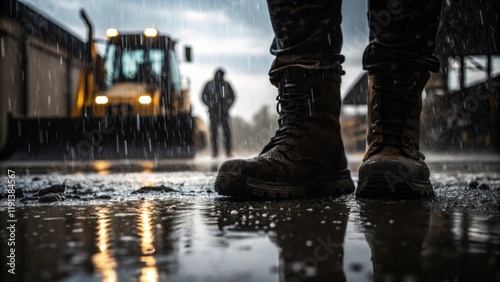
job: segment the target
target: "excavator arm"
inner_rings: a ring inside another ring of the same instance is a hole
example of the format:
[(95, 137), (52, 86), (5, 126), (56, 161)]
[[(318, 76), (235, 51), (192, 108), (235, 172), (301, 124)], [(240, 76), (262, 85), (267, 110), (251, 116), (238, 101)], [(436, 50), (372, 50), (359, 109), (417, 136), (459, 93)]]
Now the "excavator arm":
[(84, 9), (80, 9), (80, 15), (88, 29), (88, 36), (83, 65), (79, 76), (78, 85), (76, 96), (76, 102), (73, 108), (71, 116), (74, 117), (80, 117), (84, 115), (84, 109), (92, 106), (96, 91), (96, 83), (95, 74), (98, 73), (97, 68), (98, 56), (94, 39), (94, 29), (89, 17)]

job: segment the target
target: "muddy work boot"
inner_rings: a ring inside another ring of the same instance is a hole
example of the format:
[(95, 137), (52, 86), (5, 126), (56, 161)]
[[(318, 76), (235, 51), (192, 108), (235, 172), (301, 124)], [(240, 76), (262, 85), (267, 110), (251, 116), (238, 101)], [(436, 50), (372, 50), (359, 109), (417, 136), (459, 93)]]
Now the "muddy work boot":
[(419, 150), (419, 122), (422, 105), (421, 94), (429, 76), (428, 72), (413, 71), (403, 72), (391, 73), (370, 73), (369, 76), (367, 130), (367, 148), (364, 159), (359, 171), (359, 179), (356, 196), (360, 197), (389, 198), (414, 198), (432, 196), (433, 192), (432, 186), (429, 180), (429, 171), (424, 161), (425, 157)]
[(280, 76), (280, 80), (274, 83), (278, 88), (278, 98), (279, 127), (274, 136), (257, 157), (245, 160), (240, 159), (227, 161), (221, 165), (215, 183), (215, 189), (219, 194), (241, 198), (290, 198), (323, 197), (339, 195), (354, 192), (354, 187), (347, 164), (340, 132), (339, 117), (341, 104), (340, 93), (341, 76), (332, 71), (308, 70), (296, 68), (286, 70)]

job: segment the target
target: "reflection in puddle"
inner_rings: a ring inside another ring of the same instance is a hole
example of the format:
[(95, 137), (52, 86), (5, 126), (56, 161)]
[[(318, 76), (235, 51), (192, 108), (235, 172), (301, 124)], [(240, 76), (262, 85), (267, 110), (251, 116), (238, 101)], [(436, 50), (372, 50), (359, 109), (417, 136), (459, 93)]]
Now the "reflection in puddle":
[(107, 175), (111, 172), (109, 171), (111, 164), (111, 162), (102, 160), (98, 160), (93, 163), (94, 169), (99, 175)]
[(144, 160), (140, 162), (142, 169), (141, 173), (146, 174), (152, 173), (154, 171), (155, 167), (156, 166), (154, 162), (150, 161), (149, 161)]
[(144, 282), (149, 281), (158, 281), (158, 271), (156, 265), (156, 261), (153, 256), (155, 249), (153, 244), (154, 240), (154, 235), (152, 213), (152, 205), (149, 199), (141, 202), (139, 213), (139, 222), (138, 226), (139, 230), (140, 244), (142, 255), (140, 260), (144, 265), (141, 270), (141, 275), (139, 280)]
[(98, 272), (99, 272), (103, 275), (102, 280), (104, 282), (112, 282), (117, 281), (117, 276), (115, 268), (116, 266), (115, 260), (111, 251), (110, 250), (110, 238), (109, 234), (110, 230), (110, 226), (109, 209), (100, 207), (97, 211), (97, 243), (98, 253), (94, 254), (92, 258), (92, 262)]
[[(206, 198), (159, 199), (122, 202), (109, 202), (78, 207), (64, 206), (19, 207), (20, 221), (17, 253), (21, 259), (17, 265), (21, 281), (165, 281), (343, 281), (400, 280), (417, 281), (488, 281), (500, 279), (500, 219), (497, 212), (481, 215), (448, 211), (425, 201), (404, 201), (384, 202), (365, 200), (356, 200), (350, 196), (331, 200), (266, 202), (239, 202), (216, 197)], [(0, 275), (1, 281), (10, 281), (3, 271)], [(5, 238), (7, 232), (2, 229), (0, 235)], [(4, 213), (0, 213), (0, 220), (5, 221)]]
[[(98, 252), (92, 256), (92, 263), (98, 273), (102, 274), (102, 281), (107, 282), (119, 281), (120, 280), (117, 274), (117, 259), (121, 259), (119, 253), (127, 253), (129, 250), (121, 250), (120, 245), (117, 249), (113, 250), (112, 241), (110, 234), (113, 233), (113, 226), (120, 228), (122, 223), (129, 223), (125, 225), (137, 226), (137, 235), (134, 234), (120, 233), (124, 230), (119, 230), (120, 240), (124, 241), (137, 242), (140, 248), (140, 253), (137, 254), (140, 267), (138, 281), (158, 281), (159, 278), (157, 266), (157, 262), (154, 256), (155, 251), (154, 242), (155, 238), (154, 233), (153, 214), (152, 210), (153, 206), (152, 202), (148, 200), (144, 200), (139, 203), (137, 213), (123, 213), (115, 214), (111, 217), (110, 209), (106, 207), (98, 207), (96, 214), (97, 219), (96, 224), (96, 245)], [(123, 218), (135, 219), (137, 222), (122, 222)], [(135, 247), (131, 246), (129, 251), (133, 252)], [(138, 235), (138, 241), (133, 238)]]

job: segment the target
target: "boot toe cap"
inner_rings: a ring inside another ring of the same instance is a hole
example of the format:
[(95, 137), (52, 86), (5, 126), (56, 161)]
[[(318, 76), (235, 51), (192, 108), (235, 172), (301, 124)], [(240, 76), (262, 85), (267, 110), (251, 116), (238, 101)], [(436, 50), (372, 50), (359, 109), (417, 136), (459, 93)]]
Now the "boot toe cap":
[(359, 178), (358, 187), (355, 194), (360, 197), (370, 197), (379, 198), (386, 197), (393, 198), (406, 197), (411, 198), (424, 197), (433, 195), (432, 185), (429, 180), (430, 173), (428, 168), (424, 162), (403, 157), (387, 156), (382, 156), (378, 157), (373, 157), (363, 162), (359, 171)]
[(423, 161), (419, 161), (411, 159), (405, 157), (385, 156), (381, 156), (379, 157), (373, 157), (364, 161), (360, 168), (359, 173), (359, 177), (360, 179), (369, 175), (373, 173), (377, 173), (396, 174), (402, 176), (406, 178), (415, 179), (428, 180), (430, 176), (429, 170), (427, 166)]
[(276, 169), (276, 165), (274, 165), (263, 163), (263, 159), (252, 158), (254, 159), (241, 159), (229, 160), (223, 163), (220, 167), (218, 171), (218, 175), (224, 174), (229, 175), (227, 174), (239, 175), (243, 177), (251, 177), (266, 180), (272, 181), (277, 176)]

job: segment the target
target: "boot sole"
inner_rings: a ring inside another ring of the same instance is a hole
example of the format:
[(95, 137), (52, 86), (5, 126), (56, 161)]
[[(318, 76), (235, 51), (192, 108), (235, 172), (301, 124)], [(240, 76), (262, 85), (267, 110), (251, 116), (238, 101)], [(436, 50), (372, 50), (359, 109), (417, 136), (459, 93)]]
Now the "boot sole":
[(306, 198), (316, 198), (338, 196), (351, 193), (355, 191), (354, 183), (351, 178), (349, 170), (343, 170), (332, 176), (318, 177), (303, 183), (284, 183), (265, 181), (243, 175), (237, 173), (225, 172), (220, 172), (215, 181), (215, 191), (222, 195), (248, 199), (250, 198), (267, 199), (283, 199)]
[(355, 193), (357, 198), (398, 198), (411, 199), (429, 197), (435, 195), (431, 184), (429, 180), (423, 181), (408, 179), (399, 174), (389, 174), (386, 172), (374, 172), (363, 178), (358, 181), (358, 186)]

